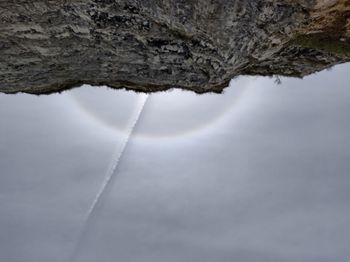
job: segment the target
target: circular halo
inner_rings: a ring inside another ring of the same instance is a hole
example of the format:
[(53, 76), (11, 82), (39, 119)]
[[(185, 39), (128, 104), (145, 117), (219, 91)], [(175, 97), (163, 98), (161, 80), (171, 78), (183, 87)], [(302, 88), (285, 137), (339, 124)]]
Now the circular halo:
[[(175, 90), (151, 94), (144, 108), (139, 121), (141, 126), (136, 135), (149, 138), (164, 138), (181, 136), (202, 130), (214, 124), (217, 120), (222, 118), (234, 105), (249, 84), (251, 79), (243, 78), (236, 81), (231, 81), (230, 87), (226, 88), (223, 94), (205, 94), (199, 95), (189, 91)], [(105, 87), (94, 87), (86, 85), (80, 88), (72, 90), (70, 93), (73, 100), (78, 107), (87, 114), (99, 122), (116, 131), (125, 134), (131, 119), (139, 108), (142, 94), (121, 90), (116, 90)]]

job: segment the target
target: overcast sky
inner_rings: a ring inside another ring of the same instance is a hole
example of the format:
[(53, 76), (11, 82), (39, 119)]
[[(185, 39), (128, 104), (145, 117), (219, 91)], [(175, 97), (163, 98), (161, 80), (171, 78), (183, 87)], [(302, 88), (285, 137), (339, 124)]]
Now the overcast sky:
[[(196, 95), (189, 92), (175, 91), (150, 95), (130, 136), (128, 131), (147, 97), (143, 94), (87, 86), (67, 92), (48, 96), (14, 95), (0, 94), (0, 261), (9, 262), (165, 262), (275, 262), (342, 262), (350, 260), (350, 111), (349, 64), (340, 66), (303, 79), (282, 79), (282, 85), (277, 85), (269, 78), (241, 78), (234, 80), (223, 95)], [(88, 220), (87, 213), (100, 189), (111, 165), (115, 162), (128, 140), (112, 179)]]

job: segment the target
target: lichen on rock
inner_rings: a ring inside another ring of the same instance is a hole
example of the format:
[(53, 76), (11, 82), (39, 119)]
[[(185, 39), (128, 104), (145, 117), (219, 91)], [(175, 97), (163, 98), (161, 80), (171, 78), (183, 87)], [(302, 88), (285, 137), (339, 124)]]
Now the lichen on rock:
[(23, 92), (37, 94), (57, 92), (84, 84), (105, 85), (115, 88), (124, 88), (144, 92), (152, 92), (176, 88), (191, 90), (198, 93), (213, 92), (221, 92), (232, 78), (241, 75), (275, 75), (301, 77), (350, 60), (350, 0), (219, 0), (215, 1), (201, 0), (167, 0), (163, 1), (119, 0), (78, 0), (72, 1), (14, 0), (0, 2), (0, 92), (9, 93)]

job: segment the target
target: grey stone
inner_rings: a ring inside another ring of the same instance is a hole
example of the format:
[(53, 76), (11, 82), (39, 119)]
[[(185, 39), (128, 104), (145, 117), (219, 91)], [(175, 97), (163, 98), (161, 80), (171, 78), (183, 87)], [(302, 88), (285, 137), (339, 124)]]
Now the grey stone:
[(198, 93), (213, 92), (221, 92), (232, 78), (242, 75), (286, 76), (301, 77), (350, 60), (349, 19), (350, 15), (349, 0), (328, 1), (292, 0), (155, 0), (54, 0), (13, 0), (0, 2), (0, 92), (9, 93), (23, 92), (37, 94), (51, 93), (61, 91), (84, 84), (105, 85), (115, 88), (123, 88), (146, 92), (162, 91), (171, 88), (180, 88), (194, 91)]

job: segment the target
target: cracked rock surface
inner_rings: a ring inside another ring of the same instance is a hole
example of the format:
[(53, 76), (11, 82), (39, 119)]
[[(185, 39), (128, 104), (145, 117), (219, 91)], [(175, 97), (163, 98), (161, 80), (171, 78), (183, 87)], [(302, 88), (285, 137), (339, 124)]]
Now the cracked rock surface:
[(232, 78), (241, 75), (275, 75), (301, 77), (350, 60), (350, 0), (202, 0), (55, 0), (14, 0), (0, 2), (0, 92), (9, 93), (23, 92), (35, 94), (43, 94), (61, 91), (84, 84), (99, 85), (107, 85), (114, 88), (123, 88), (146, 92), (166, 90), (170, 88), (180, 88), (194, 91), (198, 93), (213, 92), (221, 92)]

